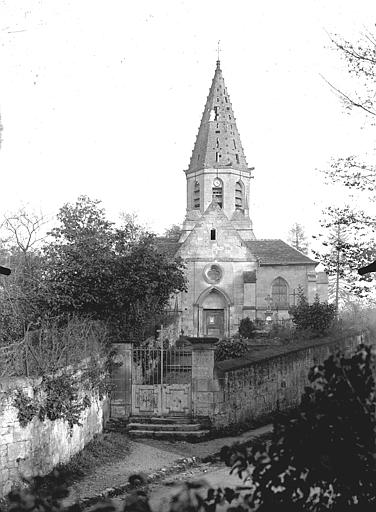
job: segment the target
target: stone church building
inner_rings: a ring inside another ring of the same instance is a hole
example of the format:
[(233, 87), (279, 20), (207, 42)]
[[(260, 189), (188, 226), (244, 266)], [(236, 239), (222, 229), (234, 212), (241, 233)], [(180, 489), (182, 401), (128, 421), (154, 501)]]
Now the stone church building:
[(171, 248), (175, 255), (183, 258), (187, 268), (188, 290), (177, 297), (175, 306), (180, 312), (180, 327), (185, 335), (226, 337), (236, 333), (242, 318), (247, 317), (264, 320), (289, 318), (288, 308), (295, 303), (298, 286), (302, 287), (308, 299), (312, 303), (317, 292), (321, 300), (327, 300), (327, 277), (325, 273), (314, 271), (318, 263), (279, 239), (256, 239), (250, 217), (249, 202), (251, 192), (251, 171), (246, 160), (230, 99), (218, 60), (215, 72), (204, 110), (189, 166), (186, 171), (187, 201), (187, 211), (180, 238)]

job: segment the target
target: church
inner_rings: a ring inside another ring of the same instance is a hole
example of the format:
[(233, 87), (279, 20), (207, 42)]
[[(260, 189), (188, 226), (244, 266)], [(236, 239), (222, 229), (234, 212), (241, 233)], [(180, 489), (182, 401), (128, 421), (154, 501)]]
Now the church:
[(289, 318), (288, 308), (295, 303), (298, 286), (302, 287), (309, 302), (313, 301), (317, 293), (321, 301), (327, 301), (327, 277), (325, 273), (314, 271), (318, 263), (279, 239), (255, 239), (249, 210), (252, 170), (248, 166), (237, 127), (233, 109), (218, 60), (188, 169), (184, 171), (186, 175), (187, 208), (180, 238), (170, 248), (175, 256), (180, 256), (185, 262), (188, 281), (188, 291), (180, 294), (176, 299), (175, 307), (179, 312), (179, 329), (187, 336), (229, 337), (237, 332), (242, 318), (258, 319), (271, 321)]

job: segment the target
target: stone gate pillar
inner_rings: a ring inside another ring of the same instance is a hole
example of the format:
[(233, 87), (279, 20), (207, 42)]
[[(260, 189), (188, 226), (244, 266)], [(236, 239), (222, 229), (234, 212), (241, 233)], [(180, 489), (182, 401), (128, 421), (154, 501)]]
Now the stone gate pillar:
[(113, 386), (110, 403), (110, 417), (115, 418), (121, 418), (128, 419), (131, 414), (132, 388), (132, 344), (128, 343), (116, 343), (112, 345), (116, 349), (117, 354), (113, 360), (117, 363), (121, 363), (121, 365), (113, 368), (111, 375), (111, 382)]
[(209, 343), (205, 343), (204, 338), (202, 343), (196, 343), (192, 344), (192, 413), (194, 418), (205, 417), (212, 418), (214, 411), (214, 392), (216, 388), (214, 376), (214, 347)]

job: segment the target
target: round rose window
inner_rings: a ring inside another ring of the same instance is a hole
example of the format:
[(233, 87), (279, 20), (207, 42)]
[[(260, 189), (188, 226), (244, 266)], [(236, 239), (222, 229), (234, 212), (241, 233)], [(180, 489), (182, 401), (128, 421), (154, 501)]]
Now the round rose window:
[(216, 264), (211, 264), (204, 268), (204, 276), (207, 282), (213, 284), (217, 283), (221, 280), (222, 276), (222, 270), (220, 266)]

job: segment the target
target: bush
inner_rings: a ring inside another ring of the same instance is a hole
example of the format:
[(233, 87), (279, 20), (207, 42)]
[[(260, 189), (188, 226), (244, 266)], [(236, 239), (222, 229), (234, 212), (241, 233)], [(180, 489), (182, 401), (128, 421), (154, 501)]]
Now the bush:
[(375, 357), (370, 347), (360, 345), (353, 356), (345, 356), (339, 353), (331, 356), (322, 365), (313, 367), (308, 374), (310, 385), (306, 387), (299, 407), (295, 412), (278, 416), (275, 420), (271, 444), (262, 442), (249, 449), (245, 447), (225, 447), (222, 452), (224, 460), (240, 476), (247, 476), (251, 470), (254, 489), (248, 501), (249, 505), (260, 512), (301, 511), (320, 511), (329, 510), (337, 512), (357, 511), (362, 512), (375, 510), (376, 502), (376, 419), (375, 415), (376, 401), (374, 373), (375, 367)]
[(310, 330), (316, 333), (323, 334), (328, 331), (332, 325), (335, 318), (336, 311), (334, 305), (320, 302), (317, 294), (315, 298), (314, 303), (310, 305), (305, 297), (301, 288), (298, 289), (298, 305), (290, 308), (289, 313), (292, 317), (293, 322), (299, 330)]
[(248, 348), (246, 344), (242, 340), (228, 339), (224, 339), (219, 342), (216, 346), (215, 351), (215, 360), (218, 361), (240, 358), (247, 352)]
[(254, 336), (255, 326), (253, 322), (251, 321), (249, 317), (246, 317), (241, 320), (239, 327), (239, 335), (243, 338), (249, 339), (253, 337)]

